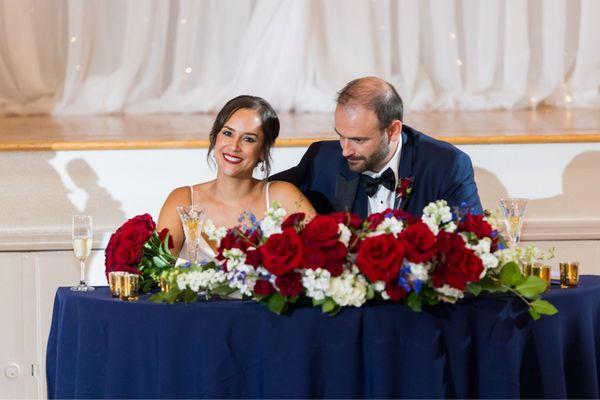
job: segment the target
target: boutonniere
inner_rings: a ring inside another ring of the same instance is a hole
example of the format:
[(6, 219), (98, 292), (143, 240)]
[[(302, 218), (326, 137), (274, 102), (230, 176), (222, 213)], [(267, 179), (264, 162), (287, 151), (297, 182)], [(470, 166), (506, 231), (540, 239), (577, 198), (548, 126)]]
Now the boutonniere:
[(395, 190), (397, 200), (398, 199), (404, 199), (410, 196), (411, 192), (412, 193), (414, 181), (414, 176), (409, 176), (411, 177), (400, 178)]

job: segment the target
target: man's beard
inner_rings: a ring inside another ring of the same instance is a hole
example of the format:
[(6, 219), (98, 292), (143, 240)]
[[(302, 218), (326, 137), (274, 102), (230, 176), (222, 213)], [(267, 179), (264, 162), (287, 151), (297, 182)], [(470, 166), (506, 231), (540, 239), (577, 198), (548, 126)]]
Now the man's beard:
[[(375, 170), (385, 160), (389, 153), (389, 140), (384, 140), (381, 141), (379, 146), (373, 155), (369, 158), (362, 156), (354, 157), (350, 157), (346, 158), (348, 162), (349, 169), (355, 172), (361, 173), (368, 170), (371, 171), (376, 172)], [(354, 160), (354, 164), (350, 162)]]

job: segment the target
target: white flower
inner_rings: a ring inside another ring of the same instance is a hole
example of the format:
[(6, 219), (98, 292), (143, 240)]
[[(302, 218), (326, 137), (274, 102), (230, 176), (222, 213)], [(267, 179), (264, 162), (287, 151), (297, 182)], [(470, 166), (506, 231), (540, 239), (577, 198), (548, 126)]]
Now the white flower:
[(330, 286), (331, 275), (329, 271), (320, 268), (315, 270), (307, 269), (303, 270), (302, 284), (306, 290), (307, 296), (316, 300), (321, 300), (325, 298)]
[(203, 230), (207, 236), (209, 240), (216, 242), (217, 246), (219, 246), (222, 239), (226, 236), (227, 232), (227, 228), (222, 226), (217, 228), (211, 219), (206, 219)]
[(335, 303), (341, 306), (352, 306), (359, 307), (366, 302), (367, 288), (367, 282), (364, 276), (358, 272), (358, 270), (355, 265), (351, 270), (346, 269), (340, 276), (332, 278), (331, 277), (329, 289), (327, 295), (332, 298)]
[(450, 208), (445, 200), (438, 200), (438, 201), (429, 203), (424, 209), (423, 212), (422, 220), (436, 236), (438, 234), (440, 225), (446, 223), (450, 223), (444, 227), (444, 230), (448, 232), (454, 232), (456, 229), (456, 225), (448, 222), (452, 221), (452, 214)]
[(446, 284), (439, 288), (435, 288), (436, 291), (441, 294), (440, 299), (445, 302), (451, 303), (455, 303), (459, 299), (463, 298), (464, 294), (461, 290), (457, 289)]
[(484, 270), (482, 272), (480, 276), (480, 279), (484, 277), (487, 273), (488, 270), (492, 270), (496, 269), (499, 265), (499, 261), (493, 254), (489, 253), (484, 253), (479, 255), (480, 259), (481, 259), (484, 266)]
[(383, 292), (385, 289), (386, 283), (383, 281), (377, 281), (372, 284), (373, 289), (378, 292)]
[(215, 287), (224, 283), (227, 278), (225, 273), (221, 271), (213, 269), (202, 270), (204, 271), (193, 270), (180, 273), (177, 277), (176, 283), (180, 290), (188, 288), (196, 292), (203, 290), (211, 290)]
[(391, 233), (395, 236), (400, 233), (403, 229), (403, 222), (393, 217), (388, 217), (390, 218), (386, 218), (377, 226), (376, 231), (378, 234), (385, 233)]
[(339, 240), (347, 247), (349, 244), (351, 237), (351, 233), (347, 226), (339, 222), (338, 226), (338, 230), (340, 235)]
[[(474, 251), (475, 251), (475, 253), (479, 255), (487, 253), (489, 253), (491, 248), (491, 243), (492, 243), (490, 238), (485, 237), (480, 240), (479, 240), (477, 244), (473, 245), (473, 244), (466, 243), (466, 247)], [(463, 234), (460, 235), (463, 236), (463, 240), (467, 241)]]
[(265, 237), (269, 237), (274, 234), (278, 233), (282, 233), (282, 230), (280, 225), (277, 221), (270, 217), (265, 217), (260, 223), (260, 227), (262, 232)]
[(409, 266), (410, 270), (409, 278), (411, 281), (418, 280), (425, 282), (429, 279), (429, 275), (430, 263), (421, 263), (417, 264), (405, 261), (404, 265)]
[(237, 264), (232, 268), (230, 264), (228, 263), (229, 272), (227, 274), (227, 278), (229, 283), (229, 287), (234, 288), (239, 290), (241, 294), (249, 296), (253, 295), (253, 290), (256, 282), (259, 278), (257, 272), (254, 267), (246, 264)]

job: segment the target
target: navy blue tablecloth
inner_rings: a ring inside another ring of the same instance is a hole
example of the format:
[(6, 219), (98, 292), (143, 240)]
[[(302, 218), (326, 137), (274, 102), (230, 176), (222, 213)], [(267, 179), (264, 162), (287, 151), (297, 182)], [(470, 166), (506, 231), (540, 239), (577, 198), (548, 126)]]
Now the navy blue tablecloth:
[(118, 398), (261, 397), (371, 397), (481, 397), (488, 398), (545, 397), (600, 397), (600, 276), (582, 276), (580, 287), (572, 289), (553, 289), (544, 296), (560, 310), (557, 315), (532, 321), (521, 301), (504, 296), (471, 298), (455, 305), (441, 305), (416, 313), (401, 305), (384, 304), (344, 310), (333, 318), (313, 308), (299, 308), (290, 316), (276, 316), (262, 305), (251, 302), (219, 300), (189, 304), (153, 304), (143, 297), (137, 303), (126, 303), (111, 298), (106, 287), (91, 293), (72, 292), (67, 288), (60, 288), (56, 295), (46, 363), (49, 398), (79, 398), (102, 397)]

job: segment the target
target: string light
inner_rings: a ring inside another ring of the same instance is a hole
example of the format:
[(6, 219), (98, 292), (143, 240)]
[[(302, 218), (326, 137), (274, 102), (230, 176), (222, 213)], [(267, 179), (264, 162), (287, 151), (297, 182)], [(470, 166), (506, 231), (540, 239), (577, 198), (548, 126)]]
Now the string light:
[(181, 24), (186, 24), (187, 22), (188, 21), (184, 18), (181, 18), (180, 21)]
[(456, 60), (456, 64), (458, 67), (462, 67), (463, 63), (462, 60), (458, 59)]
[(566, 95), (565, 97), (565, 101), (568, 103), (570, 103), (572, 101), (572, 97), (570, 95)]
[(188, 66), (189, 67), (185, 68), (185, 73), (189, 75), (190, 73), (191, 75), (192, 69), (192, 68)]
[(77, 37), (76, 36), (72, 36), (70, 39), (70, 40), (71, 43), (75, 43), (77, 41)]
[(450, 33), (450, 38), (454, 40), (457, 38), (456, 34), (454, 33)]
[(79, 71), (81, 69), (81, 65), (77, 64), (75, 67), (75, 71)]

